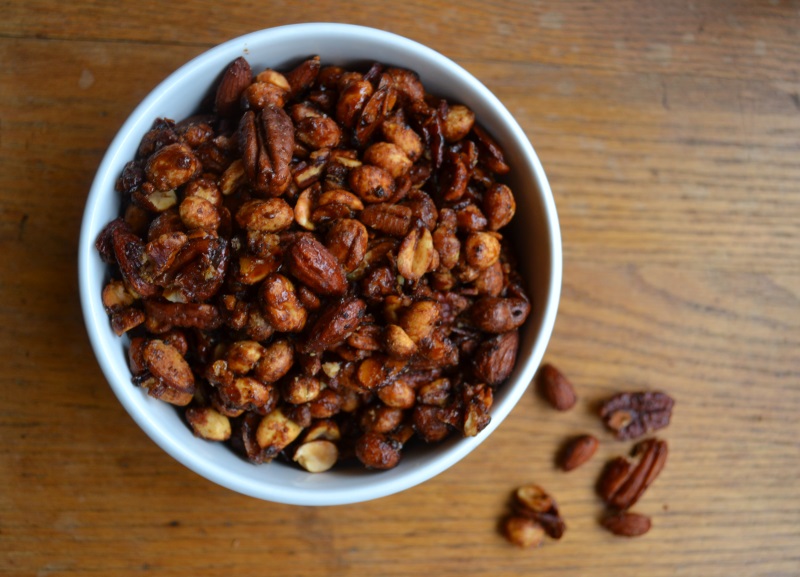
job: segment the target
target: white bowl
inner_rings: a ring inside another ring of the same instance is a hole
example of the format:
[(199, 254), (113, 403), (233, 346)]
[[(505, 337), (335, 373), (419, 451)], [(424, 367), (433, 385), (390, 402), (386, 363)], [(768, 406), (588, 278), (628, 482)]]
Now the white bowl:
[[(221, 44), (185, 64), (154, 89), (133, 112), (115, 137), (101, 163), (89, 194), (83, 219), (79, 250), (79, 280), (82, 306), (88, 333), (102, 371), (125, 409), (152, 440), (181, 463), (207, 479), (238, 492), (269, 501), (302, 505), (332, 505), (366, 501), (402, 491), (425, 481), (451, 467), (477, 447), (504, 420), (526, 390), (541, 361), (555, 321), (561, 287), (562, 263), (560, 230), (552, 194), (542, 166), (524, 132), (499, 100), (468, 72), (439, 53), (408, 39), (376, 29), (342, 24), (318, 23), (284, 26), (255, 32)], [(133, 158), (142, 137), (158, 116), (180, 120), (194, 113), (227, 64), (243, 55), (255, 71), (268, 67), (281, 69), (317, 53), (325, 64), (362, 64), (377, 61), (416, 70), (428, 92), (466, 104), (501, 145), (512, 170), (508, 183), (515, 192), (518, 207), (513, 226), (516, 244), (533, 304), (529, 319), (522, 330), (518, 363), (511, 377), (497, 392), (489, 426), (474, 438), (453, 438), (439, 445), (409, 450), (395, 469), (379, 472), (347, 468), (314, 475), (277, 461), (266, 465), (251, 465), (223, 444), (204, 441), (194, 436), (173, 406), (149, 397), (132, 384), (124, 347), (127, 341), (114, 335), (101, 301), (101, 291), (108, 270), (93, 246), (99, 232), (119, 211), (119, 197), (113, 186), (125, 163)]]

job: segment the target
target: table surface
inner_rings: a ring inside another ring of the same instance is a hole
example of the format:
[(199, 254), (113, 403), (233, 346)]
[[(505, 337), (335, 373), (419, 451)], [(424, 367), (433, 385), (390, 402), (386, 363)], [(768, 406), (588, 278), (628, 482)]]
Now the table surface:
[[(783, 0), (566, 2), (513, 1), (407, 2), (195, 2), (11, 0), (0, 5), (0, 378), (0, 573), (12, 575), (250, 575), (484, 575), (610, 575), (800, 575), (800, 47), (800, 2)], [(77, 293), (76, 258), (79, 227), (87, 191), (106, 146), (139, 100), (176, 67), (218, 43), (260, 27), (320, 20), (370, 25), (404, 35), (444, 53), (477, 76), (508, 106), (532, 141), (548, 174), (562, 223), (565, 277), (559, 313), (546, 358), (567, 372), (581, 396), (576, 409), (564, 414), (549, 409), (531, 390), (497, 431), (465, 460), (424, 485), (374, 502), (323, 509), (264, 503), (216, 486), (178, 464), (145, 436), (119, 404), (99, 371), (85, 333)], [(597, 524), (603, 508), (591, 489), (604, 462), (628, 447), (611, 439), (591, 410), (597, 401), (619, 390), (666, 390), (677, 400), (672, 425), (662, 433), (672, 449), (666, 468), (635, 509), (653, 519), (651, 533), (638, 539), (615, 538)], [(535, 481), (554, 493), (569, 527), (564, 538), (535, 550), (514, 549), (497, 532), (511, 489)], [(565, 437), (582, 430), (601, 437), (599, 453), (585, 466), (566, 475), (553, 466), (553, 452)]]

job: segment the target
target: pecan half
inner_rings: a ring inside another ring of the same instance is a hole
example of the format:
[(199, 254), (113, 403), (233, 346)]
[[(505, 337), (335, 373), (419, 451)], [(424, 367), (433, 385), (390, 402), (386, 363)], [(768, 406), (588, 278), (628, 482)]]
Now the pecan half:
[(663, 392), (638, 392), (636, 393), (622, 393), (614, 396), (603, 403), (600, 411), (600, 415), (607, 427), (615, 432), (616, 437), (622, 440), (638, 438), (650, 432), (666, 427), (670, 421), (674, 400)]
[(268, 105), (257, 114), (250, 110), (243, 115), (239, 125), (239, 144), (245, 172), (255, 192), (267, 196), (279, 196), (287, 189), (291, 180), (290, 164), (295, 146), (295, 131), (291, 119), (283, 109), (273, 105)]
[(633, 451), (636, 456), (640, 455), (638, 462), (633, 466), (621, 457), (613, 459), (607, 466), (603, 472), (598, 483), (598, 492), (601, 498), (612, 507), (621, 510), (627, 510), (637, 502), (662, 470), (667, 458), (668, 450), (666, 441), (655, 439), (648, 439), (638, 444)]

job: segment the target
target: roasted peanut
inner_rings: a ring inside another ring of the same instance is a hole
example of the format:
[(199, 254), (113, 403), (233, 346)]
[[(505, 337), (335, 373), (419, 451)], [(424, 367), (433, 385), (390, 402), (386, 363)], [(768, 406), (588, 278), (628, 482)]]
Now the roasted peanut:
[(279, 273), (273, 273), (266, 278), (261, 286), (261, 307), (266, 319), (277, 330), (283, 332), (299, 332), (304, 328), (307, 317), (307, 313), (297, 297), (294, 285), (289, 279)]

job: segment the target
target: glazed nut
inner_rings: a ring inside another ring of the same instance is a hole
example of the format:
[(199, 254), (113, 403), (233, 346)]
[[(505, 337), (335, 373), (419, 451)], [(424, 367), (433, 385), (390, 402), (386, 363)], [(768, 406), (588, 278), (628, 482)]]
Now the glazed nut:
[(168, 191), (183, 185), (195, 176), (200, 167), (199, 162), (192, 151), (187, 145), (180, 143), (173, 143), (158, 150), (149, 158), (146, 164), (145, 171), (148, 180), (160, 191)]
[(521, 548), (535, 548), (539, 546), (544, 542), (545, 536), (545, 532), (542, 526), (529, 517), (521, 516), (510, 516), (503, 522), (503, 527), (504, 535), (510, 543)]
[(519, 487), (514, 494), (514, 509), (517, 515), (528, 517), (540, 524), (547, 535), (554, 539), (560, 539), (566, 530), (566, 526), (560, 514), (555, 500), (540, 486), (532, 484)]
[(121, 310), (132, 305), (136, 300), (136, 296), (130, 292), (122, 281), (118, 280), (111, 280), (104, 286), (101, 297), (103, 304), (107, 312), (112, 312)]
[(388, 142), (376, 142), (365, 150), (363, 160), (368, 164), (380, 167), (386, 171), (395, 179), (405, 174), (409, 171), (413, 164), (411, 160), (401, 148), (395, 144)]
[(403, 409), (408, 409), (413, 407), (416, 402), (416, 395), (414, 389), (405, 381), (401, 378), (398, 379), (378, 390), (377, 394), (380, 400), (387, 406)]
[(224, 171), (219, 180), (219, 185), (220, 191), (223, 196), (229, 196), (238, 190), (246, 181), (246, 177), (243, 160), (239, 159), (235, 159)]
[(474, 232), (467, 237), (464, 246), (466, 260), (469, 265), (480, 270), (490, 267), (498, 261), (501, 249), (500, 243), (494, 235), (484, 232)]
[(394, 324), (388, 324), (384, 330), (384, 340), (387, 353), (393, 357), (402, 358), (406, 358), (410, 357), (416, 353), (418, 349), (415, 343), (402, 327)]
[(287, 91), (280, 86), (266, 81), (256, 81), (245, 88), (242, 94), (242, 98), (250, 109), (258, 111), (270, 106), (283, 107), (286, 103), (288, 95)]
[(194, 377), (188, 363), (175, 347), (158, 339), (154, 339), (147, 342), (142, 350), (143, 360), (149, 372), (157, 379), (168, 387), (182, 392), (193, 393), (195, 385)]
[(356, 441), (355, 450), (356, 456), (366, 468), (382, 470), (394, 468), (399, 463), (401, 455), (399, 445), (396, 441), (391, 440), (381, 433), (375, 432), (368, 432), (363, 435)]
[(352, 169), (348, 178), (348, 182), (352, 191), (362, 199), (365, 203), (376, 203), (385, 202), (391, 199), (395, 192), (395, 182), (390, 173), (386, 170), (377, 166), (365, 164)]
[(277, 233), (289, 227), (294, 219), (294, 213), (292, 207), (284, 200), (277, 197), (265, 200), (255, 199), (245, 202), (238, 210), (235, 217), (237, 223), (244, 229), (269, 233)]
[(433, 241), (430, 231), (426, 228), (415, 228), (408, 233), (401, 243), (397, 255), (397, 271), (406, 279), (412, 281), (417, 281), (427, 272), (431, 269), (435, 250), (433, 246)]
[(233, 115), (238, 111), (240, 98), (243, 91), (252, 82), (252, 74), (250, 66), (245, 58), (239, 57), (230, 64), (225, 71), (218, 87), (215, 100), (215, 108), (218, 114), (223, 117), (228, 117)]
[(339, 455), (337, 446), (329, 440), (322, 439), (318, 439), (301, 444), (294, 453), (293, 460), (309, 472), (316, 473), (324, 472), (332, 468), (337, 462)]
[(442, 132), (445, 139), (449, 142), (457, 142), (467, 136), (472, 129), (475, 122), (475, 115), (469, 108), (463, 105), (451, 105), (448, 109), (443, 119), (442, 128)]
[(404, 237), (408, 232), (411, 225), (412, 215), (412, 211), (409, 207), (404, 205), (379, 203), (366, 206), (360, 215), (360, 221), (364, 224), (377, 231), (391, 236), (400, 237)]
[(519, 336), (518, 331), (514, 330), (494, 336), (482, 341), (473, 355), (473, 371), (477, 380), (495, 387), (508, 379), (515, 365), (519, 346)]
[(507, 185), (498, 183), (493, 185), (484, 193), (483, 202), (483, 214), (485, 215), (489, 229), (493, 231), (497, 231), (507, 225), (512, 219), (516, 211), (516, 205), (513, 193)]
[(253, 375), (262, 382), (267, 383), (272, 383), (277, 381), (287, 374), (291, 368), (294, 362), (294, 349), (291, 343), (284, 339), (278, 339), (265, 346), (262, 351), (260, 357), (253, 370)]
[(214, 231), (218, 229), (221, 221), (219, 213), (214, 205), (204, 198), (197, 196), (185, 197), (181, 203), (179, 209), (179, 213), (181, 220), (188, 229), (202, 229), (208, 231)]
[(614, 535), (628, 537), (637, 537), (645, 534), (651, 529), (651, 521), (649, 517), (635, 513), (623, 511), (608, 516), (602, 520), (602, 525)]
[(402, 329), (414, 343), (418, 343), (431, 335), (440, 316), (440, 307), (436, 302), (429, 300), (424, 300), (412, 304), (401, 314), (398, 323)]
[(570, 471), (575, 469), (587, 462), (593, 456), (597, 449), (599, 442), (597, 438), (591, 435), (582, 435), (570, 439), (559, 456), (559, 466), (565, 471)]
[(302, 431), (302, 427), (287, 417), (280, 408), (276, 408), (261, 419), (257, 428), (255, 437), (258, 444), (261, 448), (266, 450), (268, 456), (272, 457), (276, 455), (296, 439)]
[(412, 129), (400, 118), (396, 116), (392, 116), (385, 119), (381, 126), (381, 130), (384, 137), (387, 141), (399, 147), (409, 159), (413, 162), (417, 161), (423, 155), (424, 147), (422, 140), (418, 134)]
[(317, 378), (298, 375), (286, 381), (283, 388), (283, 397), (285, 401), (291, 404), (298, 405), (312, 401), (318, 397), (322, 388), (322, 384)]
[(471, 320), (477, 328), (489, 333), (500, 334), (519, 328), (526, 320), (530, 312), (530, 304), (524, 299), (512, 297), (508, 298), (486, 296), (475, 302), (469, 311)]
[(340, 264), (345, 273), (349, 273), (357, 268), (365, 256), (368, 246), (368, 232), (364, 224), (354, 219), (346, 218), (336, 220), (328, 230), (324, 244)]
[(185, 416), (196, 436), (212, 441), (225, 441), (229, 439), (231, 435), (231, 425), (228, 417), (221, 414), (210, 407), (188, 407), (185, 412)]
[(265, 350), (261, 344), (255, 341), (237, 341), (231, 345), (225, 354), (225, 359), (227, 363), (227, 367), (234, 373), (240, 375), (244, 375), (248, 373), (253, 369), (264, 354)]
[(539, 387), (541, 393), (548, 402), (556, 409), (560, 411), (565, 411), (570, 409), (575, 405), (577, 398), (573, 387), (570, 381), (565, 377), (563, 373), (554, 366), (550, 364), (545, 364), (540, 368)]
[(260, 289), (261, 309), (268, 322), (277, 330), (283, 332), (300, 332), (304, 328), (307, 318), (307, 313), (299, 300), (293, 283), (286, 277), (278, 273), (273, 273), (265, 278)]
[(341, 438), (341, 431), (335, 420), (329, 419), (319, 419), (312, 423), (305, 431), (301, 442), (305, 443), (317, 440), (339, 441)]
[(342, 132), (335, 120), (326, 116), (307, 116), (299, 121), (296, 125), (296, 139), (315, 150), (326, 148), (334, 148), (339, 145), (342, 136)]
[(178, 200), (176, 192), (172, 189), (166, 190), (158, 190), (151, 186), (146, 186), (132, 195), (132, 198), (137, 205), (149, 212), (158, 213), (162, 213), (177, 205)]
[(335, 256), (324, 245), (314, 238), (309, 236), (303, 236), (290, 246), (287, 252), (287, 264), (292, 275), (316, 293), (322, 295), (343, 295), (347, 288), (347, 281), (341, 266)]

